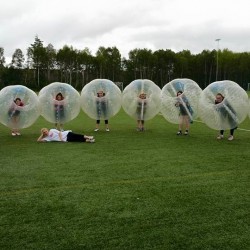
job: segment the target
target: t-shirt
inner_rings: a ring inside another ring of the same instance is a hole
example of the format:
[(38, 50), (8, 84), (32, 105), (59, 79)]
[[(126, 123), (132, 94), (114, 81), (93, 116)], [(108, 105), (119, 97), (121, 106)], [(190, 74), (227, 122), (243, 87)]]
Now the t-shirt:
[(50, 129), (49, 132), (48, 136), (43, 138), (42, 140), (50, 142), (48, 141), (61, 141), (60, 136), (59, 138), (59, 133), (61, 133), (62, 137), (62, 141), (66, 142), (67, 140), (67, 136), (69, 132), (71, 132), (70, 130), (64, 131), (60, 131), (56, 129)]

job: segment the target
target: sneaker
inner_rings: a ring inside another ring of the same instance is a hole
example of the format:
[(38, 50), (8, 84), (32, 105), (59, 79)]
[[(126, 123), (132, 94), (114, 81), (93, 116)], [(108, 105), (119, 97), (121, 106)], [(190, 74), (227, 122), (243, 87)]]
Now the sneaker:
[(106, 132), (109, 132), (111, 130), (108, 128), (106, 128)]
[(100, 130), (98, 129), (97, 127), (94, 131), (96, 132)]
[(89, 141), (90, 140), (94, 139), (94, 136), (88, 136)]
[(217, 136), (218, 141), (219, 140), (223, 139), (224, 136), (220, 134)]
[(22, 134), (20, 132), (16, 132), (16, 135), (19, 136)]
[(234, 138), (231, 134), (228, 138), (229, 141), (232, 141)]
[(187, 131), (185, 131), (184, 135), (188, 135), (190, 133)]
[(90, 143), (94, 143), (95, 141), (95, 139), (90, 139), (89, 141)]
[(16, 133), (12, 132), (11, 134), (12, 136), (16, 136)]
[(179, 131), (178, 130), (177, 135), (182, 135), (182, 133), (183, 132)]

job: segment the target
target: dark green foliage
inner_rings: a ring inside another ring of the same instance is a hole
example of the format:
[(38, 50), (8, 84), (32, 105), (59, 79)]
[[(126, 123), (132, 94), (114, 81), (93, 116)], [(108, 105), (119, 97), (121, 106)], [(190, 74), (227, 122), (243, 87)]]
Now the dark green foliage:
[[(56, 50), (50, 42), (45, 48), (43, 41), (37, 36), (34, 41), (27, 50), (27, 59), (24, 64), (23, 52), (19, 49), (14, 52), (11, 65), (5, 65), (4, 49), (0, 47), (0, 87), (13, 84), (14, 80), (19, 79), (21, 84), (34, 89), (38, 90), (52, 82), (65, 82), (80, 90), (89, 82), (95, 79), (100, 78), (108, 79), (114, 82), (123, 82), (124, 87), (136, 79), (148, 79), (153, 81), (161, 88), (170, 81), (177, 78), (189, 78), (197, 82), (202, 89), (211, 83), (217, 80), (230, 80), (236, 82), (247, 91), (250, 80), (250, 52), (236, 53), (227, 49), (221, 50), (204, 50), (198, 54), (193, 54), (188, 50), (184, 50), (179, 52), (175, 52), (170, 49), (161, 49), (154, 51), (144, 48), (135, 48), (128, 53), (128, 58), (122, 58), (119, 49), (115, 47), (106, 47), (100, 46), (93, 56), (88, 48), (81, 50), (74, 48), (70, 45), (66, 45)], [(3, 70), (13, 66), (18, 68), (23, 72), (20, 76), (19, 71)]]

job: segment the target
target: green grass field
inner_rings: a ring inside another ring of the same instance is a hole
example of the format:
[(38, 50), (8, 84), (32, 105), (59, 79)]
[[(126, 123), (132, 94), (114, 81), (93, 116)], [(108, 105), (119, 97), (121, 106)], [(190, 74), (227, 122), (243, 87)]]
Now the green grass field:
[[(97, 143), (37, 143), (36, 140), (40, 133), (40, 128), (51, 125), (42, 118), (29, 128), (22, 130), (22, 137), (12, 137), (8, 128), (0, 124), (0, 165), (0, 249), (145, 249), (250, 249), (250, 213), (249, 195), (250, 185), (250, 132), (239, 129), (235, 131), (235, 140), (230, 142), (225, 139), (220, 141), (215, 140), (217, 133), (198, 121), (191, 125), (191, 132), (189, 136), (176, 136), (177, 126), (169, 123), (160, 115), (146, 122), (146, 132), (137, 132), (135, 122), (122, 111), (110, 120), (110, 132), (101, 131), (93, 132), (95, 122), (81, 112), (76, 119), (65, 125), (65, 129), (71, 129), (75, 132), (95, 135)], [(239, 128), (250, 129), (250, 122), (248, 118)]]

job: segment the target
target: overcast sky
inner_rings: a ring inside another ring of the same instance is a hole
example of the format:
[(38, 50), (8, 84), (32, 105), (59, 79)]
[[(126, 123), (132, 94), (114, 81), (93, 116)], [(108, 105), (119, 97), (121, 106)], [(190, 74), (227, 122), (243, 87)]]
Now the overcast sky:
[[(16, 49), (20, 48), (25, 55), (28, 47), (33, 43), (36, 35), (43, 41), (45, 47), (50, 43), (58, 50), (66, 44), (80, 50), (88, 47), (94, 56), (99, 46), (110, 47), (116, 46), (124, 57), (128, 58), (128, 51), (137, 48), (146, 48), (154, 51), (160, 49), (170, 49), (176, 52), (189, 49), (193, 54), (199, 53), (205, 49), (212, 50), (218, 47), (222, 49), (227, 48), (235, 52), (250, 51), (250, 0), (244, 0), (128, 0), (0, 0), (0, 47), (4, 47), (4, 54), (8, 62)], [(221, 38), (219, 43), (214, 40)]]

